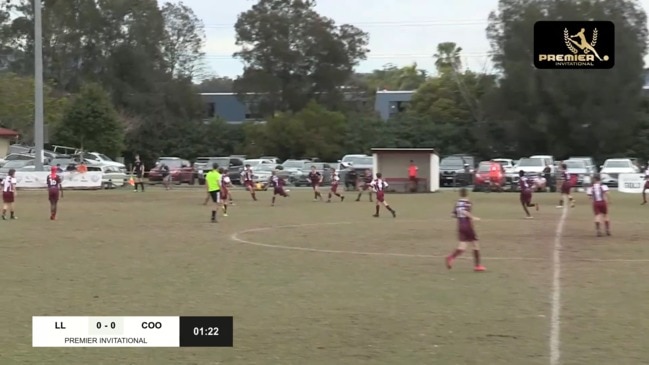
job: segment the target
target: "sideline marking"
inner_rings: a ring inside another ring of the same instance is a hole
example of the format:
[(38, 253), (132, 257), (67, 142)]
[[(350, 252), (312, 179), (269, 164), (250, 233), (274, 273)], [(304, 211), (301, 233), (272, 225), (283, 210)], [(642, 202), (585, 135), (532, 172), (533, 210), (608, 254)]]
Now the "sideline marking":
[(553, 275), (551, 301), (551, 310), (550, 347), (550, 365), (560, 365), (560, 335), (561, 321), (560, 317), (561, 303), (561, 255), (562, 245), (561, 241), (564, 227), (568, 214), (569, 209), (567, 200), (565, 201), (562, 213), (557, 224), (554, 238), (553, 259)]
[[(359, 222), (350, 222), (335, 222), (313, 223), (290, 225), (260, 227), (243, 230), (230, 235), (230, 239), (235, 242), (264, 248), (288, 250), (317, 253), (350, 255), (363, 256), (376, 256), (395, 257), (418, 258), (443, 258), (447, 255), (433, 255), (417, 254), (395, 253), (373, 252), (334, 250), (312, 248), (289, 246), (270, 244), (242, 238), (240, 236), (250, 233), (272, 231), (287, 228), (298, 228), (313, 227), (335, 225), (343, 225), (356, 224)], [(575, 258), (574, 261), (589, 262), (622, 262), (626, 263), (639, 262), (649, 262), (649, 259), (601, 259)], [(548, 259), (546, 258), (519, 257), (483, 257), (487, 260), (512, 261), (543, 261)], [(403, 222), (431, 221), (422, 219), (420, 220), (399, 220)], [(468, 259), (465, 256), (458, 259)], [(487, 220), (480, 220), (482, 222)]]

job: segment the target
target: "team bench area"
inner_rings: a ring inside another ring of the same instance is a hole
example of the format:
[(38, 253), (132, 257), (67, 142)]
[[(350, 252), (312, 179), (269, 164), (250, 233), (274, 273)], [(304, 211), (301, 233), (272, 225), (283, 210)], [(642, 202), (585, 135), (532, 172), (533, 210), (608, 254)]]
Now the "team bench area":
[[(409, 178), (385, 178), (385, 180), (388, 184), (388, 188), (386, 189), (388, 192), (403, 193), (409, 193), (411, 188), (411, 182)], [(417, 178), (417, 187), (416, 192), (420, 193), (425, 192), (429, 192), (427, 179), (423, 178)]]

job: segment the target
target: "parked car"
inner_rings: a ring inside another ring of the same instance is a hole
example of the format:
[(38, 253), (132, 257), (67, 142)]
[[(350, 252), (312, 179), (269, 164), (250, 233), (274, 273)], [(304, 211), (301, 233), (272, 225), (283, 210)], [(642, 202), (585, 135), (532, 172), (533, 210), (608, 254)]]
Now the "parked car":
[(328, 163), (317, 162), (313, 162), (305, 164), (303, 169), (300, 174), (294, 174), (289, 177), (289, 182), (297, 187), (302, 186), (307, 186), (309, 183), (308, 179), (308, 175), (311, 170), (311, 166), (315, 166), (317, 171), (322, 175), (323, 179), (321, 185), (330, 185), (332, 178), (332, 170), (336, 166)]
[(576, 175), (576, 186), (581, 187), (588, 185), (591, 183), (594, 173), (587, 164), (587, 161), (583, 159), (569, 159), (562, 162), (566, 165), (567, 171), (570, 175)]
[(633, 162), (630, 158), (618, 158), (614, 159), (607, 159), (601, 167), (600, 176), (603, 183), (610, 186), (614, 187), (618, 187), (618, 182), (619, 174), (630, 173), (640, 173), (640, 168), (636, 165)]
[(256, 167), (253, 171), (253, 181), (255, 184), (258, 183), (266, 184), (269, 180), (272, 174), (272, 171), (276, 171), (275, 165), (271, 164), (261, 164)]
[(373, 157), (363, 154), (349, 154), (342, 157), (344, 158), (338, 161), (339, 163), (338, 170), (342, 170), (349, 167), (353, 165), (357, 165), (360, 163), (366, 165), (368, 165), (369, 158), (372, 158), (371, 164), (373, 165)]
[(551, 173), (554, 174), (557, 172), (558, 168), (559, 161), (556, 161), (554, 157), (550, 155), (533, 155), (535, 156), (530, 156), (530, 158), (536, 158), (545, 160), (546, 165), (548, 165), (552, 168)]
[(205, 174), (212, 169), (213, 164), (216, 163), (221, 167), (225, 168), (228, 170), (227, 174), (233, 184), (240, 184), (240, 176), (243, 166), (243, 160), (235, 157), (200, 157), (195, 161), (193, 168), (195, 172), (195, 175), (198, 180), (199, 184), (204, 185), (205, 183)]
[(343, 181), (346, 188), (355, 188), (357, 183), (358, 178), (364, 176), (366, 170), (370, 170), (373, 174), (373, 157), (366, 155), (345, 155), (339, 163), (338, 171), (340, 180)]
[(179, 184), (186, 183), (192, 185), (195, 183), (194, 171), (189, 161), (176, 157), (160, 157), (157, 161), (154, 167), (149, 171), (148, 178), (150, 183), (161, 183), (163, 179), (161, 173), (160, 168), (163, 163), (169, 167), (172, 182)]
[(444, 157), (440, 162), (440, 186), (467, 186), (473, 184), (473, 176), (477, 162), (473, 156), (460, 154)]
[(243, 165), (250, 165), (253, 170), (258, 166), (264, 164), (269, 164), (274, 167), (278, 166), (272, 160), (266, 159), (247, 159), (243, 161)]
[(516, 164), (517, 160), (501, 158), (497, 158), (490, 160), (499, 163), (504, 168), (506, 181), (506, 185), (511, 186), (514, 182), (517, 176)]
[(296, 173), (304, 168), (305, 164), (311, 162), (310, 160), (302, 159), (288, 159), (281, 164), (278, 171), (278, 175), (284, 179), (288, 179), (291, 175)]
[(115, 167), (122, 172), (126, 173), (127, 171), (126, 167), (123, 163), (117, 162), (113, 160), (109, 157), (103, 154), (96, 152), (84, 152), (82, 156), (86, 163), (95, 164), (99, 164), (103, 166), (111, 166)]
[[(518, 189), (519, 172), (522, 170), (528, 178), (535, 178), (542, 175), (546, 180), (546, 185), (550, 190), (552, 192), (556, 192), (556, 177), (554, 172), (556, 169), (550, 160), (543, 157), (532, 157), (530, 158), (521, 158), (516, 166), (516, 175), (513, 179), (512, 186), (514, 190)], [(550, 172), (547, 174), (543, 174), (546, 167), (550, 167)]]
[(580, 156), (577, 156), (573, 157), (569, 157), (568, 161), (569, 160), (583, 160), (588, 168), (592, 174), (597, 174), (599, 170), (598, 166), (595, 163), (593, 158), (592, 157)]
[(278, 165), (281, 164), (281, 159), (275, 156), (262, 156), (258, 158), (260, 159), (271, 160), (274, 164)]
[[(498, 162), (494, 161), (484, 161), (479, 163), (478, 167), (475, 172), (473, 187), (473, 191), (490, 191), (493, 183), (502, 189), (507, 183), (505, 168)], [(493, 180), (494, 170), (497, 171), (496, 180)]]
[(5, 163), (0, 169), (0, 180), (4, 180), (6, 177), (10, 169), (14, 169), (17, 170), (24, 167), (25, 166), (34, 164), (34, 160), (33, 158), (30, 160), (10, 160)]
[(111, 165), (96, 164), (94, 166), (90, 164), (87, 168), (89, 172), (94, 171), (98, 171), (102, 172), (102, 189), (111, 189), (120, 187), (124, 186), (129, 176), (121, 169), (117, 166), (111, 164)]

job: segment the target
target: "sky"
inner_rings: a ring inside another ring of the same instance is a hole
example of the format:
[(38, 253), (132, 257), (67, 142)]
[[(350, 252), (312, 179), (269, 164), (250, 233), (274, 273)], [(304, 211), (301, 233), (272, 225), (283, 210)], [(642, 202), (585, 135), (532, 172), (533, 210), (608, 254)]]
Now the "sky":
[[(345, 0), (319, 0), (316, 10), (322, 15), (332, 18), (337, 24), (350, 23), (369, 33), (370, 39), (368, 59), (357, 67), (357, 72), (370, 72), (387, 64), (404, 66), (416, 63), (422, 69), (434, 71), (434, 62), (432, 56), (438, 43), (447, 42), (454, 42), (463, 49), (463, 65), (470, 69), (480, 72), (489, 72), (492, 68), (488, 55), (490, 48), (486, 35), (487, 20), (490, 12), (497, 9), (498, 0)], [(206, 63), (213, 76), (235, 77), (243, 71), (241, 61), (232, 58), (232, 54), (238, 50), (234, 43), (235, 36), (233, 27), (238, 14), (249, 9), (256, 1), (250, 0), (222, 1), (215, 8), (213, 0), (183, 0), (203, 21), (207, 37), (205, 47)], [(649, 12), (649, 0), (639, 0), (645, 10)]]

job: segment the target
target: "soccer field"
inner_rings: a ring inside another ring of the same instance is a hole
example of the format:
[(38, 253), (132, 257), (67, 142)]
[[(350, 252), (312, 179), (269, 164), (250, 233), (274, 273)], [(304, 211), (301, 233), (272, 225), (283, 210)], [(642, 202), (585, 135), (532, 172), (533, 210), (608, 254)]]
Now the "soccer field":
[[(534, 220), (524, 220), (517, 194), (472, 194), (474, 213), (483, 220), (475, 223), (487, 272), (473, 273), (469, 254), (449, 271), (442, 260), (456, 245), (456, 222), (449, 216), (457, 194), (451, 191), (427, 195), (390, 195), (386, 197), (399, 214), (395, 220), (383, 211), (381, 219), (372, 218), (373, 206), (366, 199), (357, 203), (349, 193), (344, 203), (313, 203), (311, 193), (299, 191), (270, 208), (270, 192), (259, 193), (260, 202), (253, 202), (243, 191), (235, 191), (236, 206), (217, 224), (209, 224), (209, 209), (201, 205), (205, 191), (192, 189), (168, 191), (153, 188), (138, 194), (128, 191), (67, 192), (59, 206), (59, 221), (49, 221), (48, 203), (44, 192), (20, 192), (17, 198), (17, 221), (1, 222), (0, 264), (1, 268), (0, 364), (110, 365), (119, 364), (264, 364), (293, 365), (378, 364), (549, 365), (554, 354), (562, 365), (640, 364), (649, 362), (646, 334), (649, 330), (649, 317), (644, 315), (649, 304), (649, 247), (645, 230), (649, 208), (640, 206), (638, 196), (613, 193), (611, 211), (613, 237), (595, 238), (590, 205), (584, 194), (577, 194), (577, 207), (568, 211), (562, 226), (562, 209), (555, 209), (559, 194), (535, 194), (542, 205)], [(31, 348), (31, 319), (31, 315), (124, 316), (234, 315), (234, 348), (111, 349), (107, 348)]]

